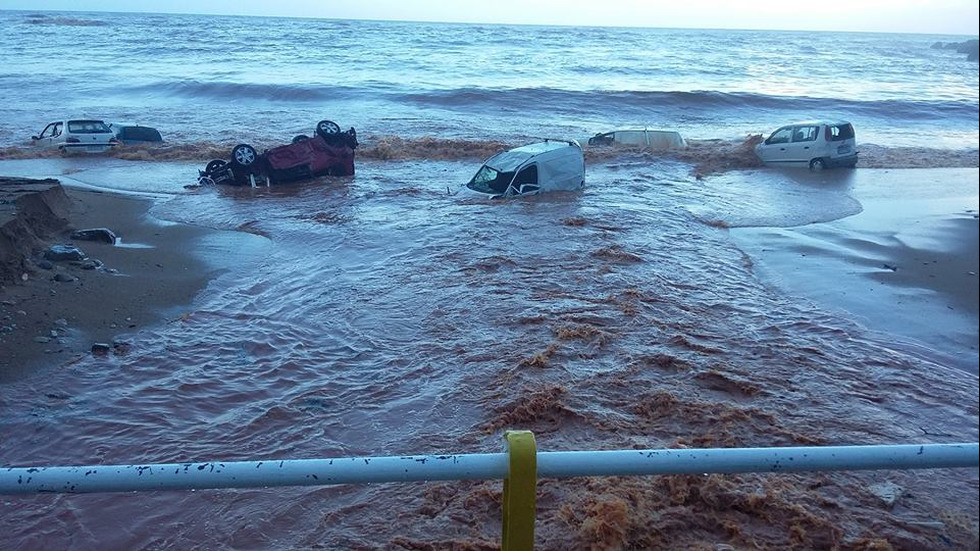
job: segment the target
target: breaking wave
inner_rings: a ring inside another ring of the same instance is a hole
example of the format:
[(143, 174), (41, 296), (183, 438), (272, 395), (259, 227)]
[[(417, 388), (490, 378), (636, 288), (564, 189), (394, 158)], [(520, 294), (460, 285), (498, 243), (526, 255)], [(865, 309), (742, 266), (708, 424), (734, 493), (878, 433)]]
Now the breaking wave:
[(281, 102), (311, 102), (345, 98), (363, 94), (363, 90), (339, 86), (311, 85), (216, 82), (205, 82), (193, 80), (184, 81), (167, 81), (126, 88), (118, 92), (125, 94), (159, 94), (175, 97), (215, 99), (219, 100), (242, 99), (254, 99)]
[(693, 109), (728, 112), (741, 109), (767, 111), (844, 112), (872, 116), (886, 116), (912, 120), (940, 120), (947, 117), (977, 117), (980, 110), (976, 102), (944, 100), (885, 100), (859, 101), (825, 97), (805, 97), (770, 95), (744, 92), (696, 91), (573, 91), (550, 88), (493, 89), (471, 87), (402, 95), (403, 101), (422, 105), (479, 110), (495, 107), (507, 109), (525, 109), (529, 106), (539, 105), (549, 110), (578, 113), (595, 111), (599, 105), (606, 109), (637, 111), (647, 115), (652, 105), (662, 110), (676, 110)]

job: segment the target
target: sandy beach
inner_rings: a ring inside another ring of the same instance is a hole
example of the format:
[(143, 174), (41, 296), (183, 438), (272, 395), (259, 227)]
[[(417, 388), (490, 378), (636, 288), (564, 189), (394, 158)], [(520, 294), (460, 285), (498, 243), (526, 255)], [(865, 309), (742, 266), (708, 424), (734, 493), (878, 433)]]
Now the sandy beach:
[(742, 228), (731, 230), (737, 244), (753, 258), (760, 273), (784, 291), (846, 313), (892, 346), (925, 358), (976, 374), (978, 362), (978, 182), (976, 169), (889, 169), (856, 172), (851, 195), (862, 204), (861, 213), (835, 221), (788, 228)]
[[(109, 345), (108, 354), (125, 354), (128, 340), (118, 335), (135, 333), (148, 324), (165, 323), (176, 319), (216, 272), (195, 254), (194, 245), (203, 236), (214, 231), (200, 227), (164, 223), (148, 215), (153, 200), (136, 196), (61, 187), (68, 200), (67, 223), (60, 229), (46, 233), (44, 241), (37, 244), (23, 271), (0, 287), (0, 350), (0, 383), (43, 374), (46, 370), (62, 368), (81, 355), (93, 353), (93, 344)], [(85, 269), (80, 262), (55, 262), (47, 269), (40, 266), (40, 247), (53, 244), (75, 244), (89, 257), (103, 263), (99, 269)], [(108, 227), (120, 238), (117, 244), (69, 239), (72, 229)]]

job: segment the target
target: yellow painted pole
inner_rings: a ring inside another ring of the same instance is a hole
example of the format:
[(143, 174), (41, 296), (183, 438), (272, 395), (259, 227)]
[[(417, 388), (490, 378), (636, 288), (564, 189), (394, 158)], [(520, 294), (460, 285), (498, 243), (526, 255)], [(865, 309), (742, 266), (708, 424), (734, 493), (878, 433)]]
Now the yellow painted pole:
[(509, 472), (504, 481), (503, 500), (502, 538), (501, 551), (531, 551), (534, 545), (534, 530), (536, 506), (536, 485), (537, 477), (536, 444), (532, 431), (506, 431), (505, 435), (509, 456)]

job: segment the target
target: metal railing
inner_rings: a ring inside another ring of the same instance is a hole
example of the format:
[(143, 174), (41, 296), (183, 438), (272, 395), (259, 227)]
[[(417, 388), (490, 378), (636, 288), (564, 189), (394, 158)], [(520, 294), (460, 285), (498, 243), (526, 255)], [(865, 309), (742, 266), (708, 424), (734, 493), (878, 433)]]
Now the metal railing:
[(536, 478), (561, 478), (591, 476), (726, 473), (948, 468), (980, 466), (977, 443), (816, 447), (616, 450), (598, 451), (536, 452), (533, 434), (527, 431), (509, 431), (506, 435), (509, 450), (505, 453), (426, 455), (293, 460), (219, 461), (149, 464), (0, 468), (0, 494), (73, 493), (115, 492), (294, 486), (449, 480), (504, 480), (504, 549), (529, 549), (533, 541)]

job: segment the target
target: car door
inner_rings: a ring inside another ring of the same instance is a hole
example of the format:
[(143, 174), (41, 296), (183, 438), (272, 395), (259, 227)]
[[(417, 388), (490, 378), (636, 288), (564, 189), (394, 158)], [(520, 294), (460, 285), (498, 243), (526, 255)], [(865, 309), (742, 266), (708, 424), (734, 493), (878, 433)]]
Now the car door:
[(791, 153), (789, 149), (793, 134), (793, 126), (786, 126), (778, 129), (771, 134), (769, 138), (765, 140), (757, 150), (760, 158), (764, 162), (768, 163), (781, 164), (788, 161)]
[(38, 135), (36, 140), (34, 140), (35, 144), (39, 146), (48, 147), (53, 144), (53, 139), (61, 132), (56, 130), (61, 126), (61, 123), (54, 122), (47, 125), (42, 132)]
[(798, 125), (792, 127), (792, 132), (790, 143), (786, 145), (786, 162), (795, 164), (802, 163), (808, 164), (812, 158), (821, 156), (815, 150), (820, 129), (819, 125)]

